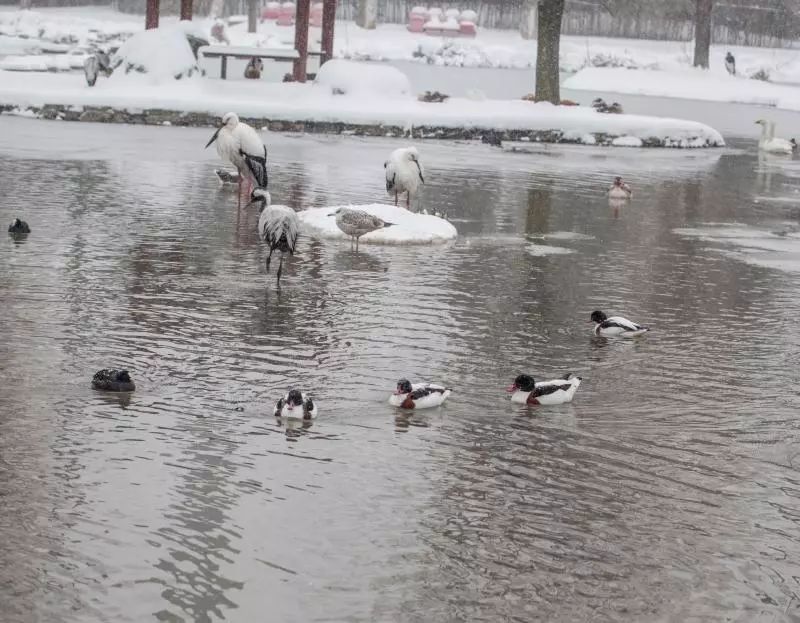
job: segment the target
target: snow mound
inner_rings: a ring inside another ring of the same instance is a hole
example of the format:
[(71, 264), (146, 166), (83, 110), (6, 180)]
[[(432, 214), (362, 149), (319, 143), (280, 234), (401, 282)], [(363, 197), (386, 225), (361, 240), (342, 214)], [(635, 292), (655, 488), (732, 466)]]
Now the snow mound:
[(626, 136), (620, 136), (612, 140), (611, 145), (618, 147), (633, 147), (638, 148), (643, 146), (643, 142), (640, 138), (624, 135)]
[(112, 59), (113, 73), (110, 80), (118, 80), (141, 74), (147, 75), (146, 81), (155, 84), (202, 75), (182, 27), (149, 29), (133, 35), (121, 46)]
[(333, 216), (328, 216), (341, 207), (362, 210), (394, 224), (394, 226), (369, 233), (361, 237), (360, 242), (392, 245), (441, 243), (457, 238), (457, 231), (451, 223), (436, 216), (410, 212), (407, 209), (384, 204), (370, 204), (366, 205), (336, 206), (310, 209), (297, 213), (305, 231), (321, 238), (347, 240), (348, 236), (337, 227)]
[(351, 95), (358, 94), (385, 97), (407, 97), (411, 95), (411, 85), (407, 76), (395, 67), (372, 65), (344, 60), (330, 60), (319, 69), (314, 83), (328, 88), (333, 95)]

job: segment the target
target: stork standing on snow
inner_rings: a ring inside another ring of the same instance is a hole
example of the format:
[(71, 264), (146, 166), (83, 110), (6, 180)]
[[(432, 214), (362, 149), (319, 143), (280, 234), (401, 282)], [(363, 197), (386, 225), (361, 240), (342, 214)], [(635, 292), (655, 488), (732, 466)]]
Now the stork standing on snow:
[(238, 116), (232, 112), (228, 112), (222, 118), (222, 123), (208, 142), (206, 148), (216, 141), (217, 154), (224, 160), (228, 160), (235, 166), (239, 173), (239, 206), (241, 206), (242, 180), (247, 182), (249, 191), (254, 185), (261, 189), (266, 189), (268, 182), (266, 165), (267, 151), (264, 144), (256, 130), (244, 122), (240, 122)]
[(270, 248), (269, 254), (266, 260), (266, 271), (269, 272), (272, 253), (277, 250), (281, 253), (280, 262), (277, 275), (277, 282), (279, 286), (285, 254), (293, 255), (295, 249), (299, 231), (299, 220), (295, 211), (288, 206), (276, 205), (271, 205), (271, 198), (269, 192), (261, 188), (253, 189), (251, 197), (252, 202), (260, 205), (260, 215), (258, 225), (258, 231), (261, 238)]
[(409, 209), (412, 198), (417, 195), (420, 184), (424, 184), (424, 170), (419, 160), (419, 156), (415, 147), (396, 149), (391, 153), (388, 160), (384, 163), (387, 193), (394, 196), (396, 205), (398, 205), (398, 196), (406, 192), (406, 202)]

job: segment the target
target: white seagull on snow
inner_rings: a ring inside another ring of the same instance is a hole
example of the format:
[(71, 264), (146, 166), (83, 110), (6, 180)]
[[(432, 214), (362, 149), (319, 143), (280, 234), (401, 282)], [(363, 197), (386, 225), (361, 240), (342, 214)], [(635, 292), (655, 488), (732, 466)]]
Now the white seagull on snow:
[(241, 183), (243, 179), (247, 180), (250, 184), (262, 189), (266, 188), (268, 184), (267, 167), (266, 169), (267, 150), (259, 135), (254, 128), (244, 122), (240, 122), (238, 116), (232, 112), (228, 112), (222, 118), (222, 124), (207, 143), (206, 148), (216, 141), (217, 154), (224, 160), (228, 160), (235, 166), (239, 173), (239, 200), (241, 204)]
[(419, 160), (419, 156), (415, 147), (395, 149), (390, 155), (388, 160), (384, 163), (387, 193), (394, 196), (396, 205), (398, 205), (398, 196), (406, 192), (407, 208), (410, 208), (411, 201), (417, 195), (420, 185), (424, 183), (424, 170)]
[(352, 246), (353, 239), (355, 239), (356, 250), (358, 247), (358, 243), (361, 236), (376, 230), (392, 226), (394, 225), (364, 211), (350, 208), (340, 208), (335, 212), (327, 216), (336, 216), (336, 225), (341, 231), (350, 237)]

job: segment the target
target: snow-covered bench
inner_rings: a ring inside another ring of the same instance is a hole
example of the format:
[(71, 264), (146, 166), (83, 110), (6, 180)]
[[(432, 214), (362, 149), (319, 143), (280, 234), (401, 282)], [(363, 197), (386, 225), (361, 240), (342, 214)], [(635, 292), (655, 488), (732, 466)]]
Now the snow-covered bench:
[(221, 58), (220, 77), (223, 80), (227, 78), (227, 61), (228, 57), (248, 60), (254, 58), (265, 59), (269, 59), (281, 62), (292, 62), (300, 57), (298, 51), (292, 48), (263, 48), (240, 46), (232, 46), (213, 45), (201, 47), (198, 52), (206, 58)]

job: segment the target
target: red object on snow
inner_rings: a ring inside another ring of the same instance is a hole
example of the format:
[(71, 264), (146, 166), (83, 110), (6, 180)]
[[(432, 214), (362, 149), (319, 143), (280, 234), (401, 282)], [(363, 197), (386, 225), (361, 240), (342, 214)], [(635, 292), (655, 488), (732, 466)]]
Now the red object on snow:
[(459, 25), (459, 31), (461, 36), (468, 37), (475, 37), (477, 34), (477, 30), (476, 26), (473, 22), (467, 21), (462, 21)]
[(295, 4), (291, 2), (286, 2), (281, 5), (278, 19), (277, 20), (277, 24), (283, 26), (290, 26), (294, 24), (296, 8)]
[(410, 32), (420, 33), (424, 31), (424, 26), (427, 18), (424, 15), (412, 13), (409, 17), (409, 22), (407, 28)]
[(321, 27), (323, 18), (323, 3), (317, 2), (312, 5), (310, 13), (310, 25), (314, 27)]
[(262, 21), (269, 20), (277, 20), (280, 15), (280, 3), (276, 2), (268, 2), (262, 11), (261, 16)]

